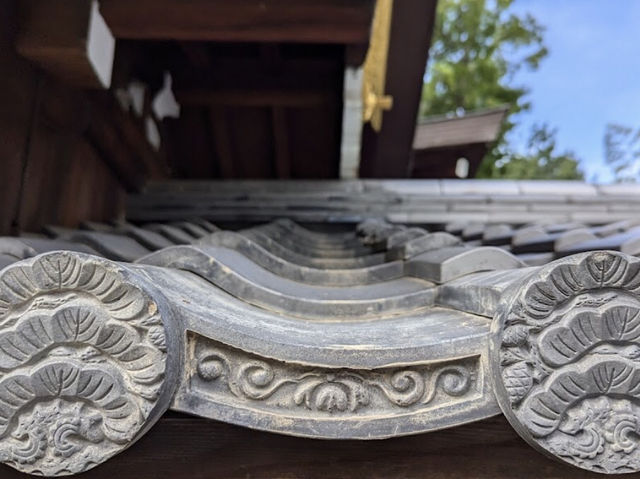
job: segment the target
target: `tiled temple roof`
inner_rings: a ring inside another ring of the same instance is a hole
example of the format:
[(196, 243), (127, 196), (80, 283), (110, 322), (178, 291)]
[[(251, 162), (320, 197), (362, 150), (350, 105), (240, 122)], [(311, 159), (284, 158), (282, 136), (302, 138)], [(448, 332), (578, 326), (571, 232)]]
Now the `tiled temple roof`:
[(640, 187), (633, 184), (595, 185), (574, 181), (449, 180), (365, 180), (316, 182), (300, 180), (290, 181), (227, 181), (223, 182), (209, 181), (179, 181), (152, 183), (143, 194), (130, 197), (128, 207), (128, 218), (134, 221), (176, 220), (192, 217), (205, 217), (215, 221), (268, 221), (283, 217), (303, 222), (330, 222), (353, 223), (369, 218), (383, 218), (392, 222), (408, 224), (445, 224), (453, 221), (520, 224), (541, 221), (600, 224), (637, 217), (640, 213)]
[[(461, 425), (503, 413), (521, 436), (562, 461), (596, 472), (640, 471), (640, 454), (636, 436), (615, 435), (638, 420), (640, 325), (640, 219), (630, 205), (640, 204), (638, 192), (625, 184), (607, 187), (565, 182), (357, 181), (345, 183), (178, 183), (152, 185), (144, 195), (131, 199), (131, 221), (108, 224), (85, 222), (79, 230), (50, 226), (43, 232), (0, 238), (0, 426), (16, 433), (0, 435), (1, 460), (23, 471), (54, 475), (81, 472), (111, 458), (134, 442), (168, 409), (270, 432), (324, 439), (376, 439), (427, 432)], [(64, 441), (47, 441), (25, 462), (27, 432), (39, 431), (34, 423), (61, 419), (60, 429), (75, 428), (78, 446), (69, 450)], [(507, 206), (525, 207), (511, 211), (510, 221), (490, 221), (476, 210), (490, 206), (503, 215)], [(575, 216), (582, 205), (596, 205), (598, 216)], [(326, 222), (304, 227), (285, 216)], [(257, 225), (245, 222), (271, 215), (284, 217)], [(589, 443), (583, 443), (579, 424), (589, 424)], [(235, 228), (221, 229), (218, 219), (237, 221)], [(85, 417), (90, 406), (92, 417), (86, 423), (63, 421)], [(596, 447), (586, 456), (573, 446)]]

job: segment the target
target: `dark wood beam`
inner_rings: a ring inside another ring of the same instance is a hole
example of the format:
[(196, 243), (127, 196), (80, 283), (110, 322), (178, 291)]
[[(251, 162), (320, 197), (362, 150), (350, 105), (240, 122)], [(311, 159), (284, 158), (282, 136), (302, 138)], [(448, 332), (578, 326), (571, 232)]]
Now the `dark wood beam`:
[(139, 159), (145, 170), (145, 175), (147, 179), (155, 179), (168, 178), (170, 173), (166, 157), (166, 153), (162, 147), (157, 152), (149, 142), (144, 132), (144, 123), (142, 119), (138, 119), (124, 111), (120, 107), (114, 100), (108, 102), (105, 109), (106, 114), (115, 121), (114, 123), (123, 141), (127, 144), (134, 155)]
[(145, 181), (146, 173), (143, 166), (135, 154), (123, 140), (117, 127), (109, 121), (105, 121), (101, 115), (102, 109), (100, 102), (93, 102), (92, 107), (92, 120), (89, 124), (85, 134), (88, 142), (94, 149), (104, 163), (128, 192), (136, 192), (140, 191)]
[(291, 107), (311, 107), (326, 104), (331, 100), (331, 93), (326, 91), (284, 90), (203, 90), (183, 90), (175, 93), (180, 104), (202, 106), (202, 105), (221, 106), (262, 107), (268, 106)]
[(274, 142), (276, 173), (278, 178), (286, 179), (291, 177), (291, 161), (289, 147), (288, 130), (286, 120), (286, 113), (283, 107), (272, 107), (272, 119)]
[(225, 47), (216, 46), (215, 54), (209, 58), (210, 66), (194, 66), (192, 55), (184, 55), (188, 60), (181, 59), (170, 66), (176, 90), (189, 89), (284, 90), (298, 90), (302, 87), (306, 90), (333, 90), (342, 77), (344, 65), (344, 48), (337, 46), (322, 46), (322, 51), (317, 57), (311, 52), (306, 56), (286, 56), (276, 65), (269, 65), (263, 58), (243, 56), (230, 52)]
[(117, 38), (196, 40), (227, 42), (287, 42), (310, 43), (367, 43), (373, 10), (374, 0), (318, 0), (310, 1), (288, 0), (235, 0), (231, 1), (199, 0), (101, 0), (100, 8), (114, 34)]
[(105, 23), (95, 3), (85, 0), (64, 0), (53, 2), (46, 0), (25, 0), (20, 2), (21, 16), (20, 31), (16, 41), (16, 48), (19, 53), (37, 64), (47, 71), (73, 85), (88, 88), (106, 88), (110, 87), (115, 48), (115, 40)]
[(212, 137), (218, 160), (221, 176), (224, 178), (236, 178), (236, 171), (231, 143), (230, 134), (225, 116), (225, 108), (218, 106), (210, 108), (210, 117), (212, 132)]
[(384, 113), (381, 131), (376, 133), (369, 123), (363, 127), (360, 172), (360, 177), (379, 178), (404, 178), (409, 176), (413, 142), (425, 68), (434, 24), (436, 0), (403, 0), (394, 2), (391, 23), (389, 46), (387, 61), (385, 94), (393, 97), (393, 107)]

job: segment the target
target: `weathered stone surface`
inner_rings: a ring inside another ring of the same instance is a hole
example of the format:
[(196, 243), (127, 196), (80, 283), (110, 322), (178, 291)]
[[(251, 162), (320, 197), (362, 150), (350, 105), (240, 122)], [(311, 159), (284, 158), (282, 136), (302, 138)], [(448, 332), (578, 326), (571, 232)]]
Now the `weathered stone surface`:
[[(498, 402), (516, 429), (537, 448), (568, 462), (600, 473), (639, 470), (640, 372), (636, 366), (640, 348), (640, 260), (617, 253), (601, 252), (579, 255), (540, 267), (527, 267), (504, 248), (463, 246), (458, 235), (373, 222), (360, 226), (365, 235), (318, 233), (285, 220), (236, 232), (211, 232), (215, 227), (193, 220), (192, 236), (203, 235), (196, 244), (163, 248), (132, 263), (119, 264), (74, 252), (51, 253), (16, 263), (13, 255), (0, 275), (0, 459), (24, 471), (53, 476), (81, 472), (113, 456), (134, 442), (168, 408), (262, 430), (301, 436), (336, 439), (372, 439), (425, 432), (481, 419), (499, 412)], [(623, 234), (636, 234), (628, 223), (586, 230), (575, 224), (547, 224), (513, 231), (508, 227), (473, 226), (472, 236), (498, 239), (520, 233), (523, 241), (562, 247), (582, 238), (598, 238), (598, 244), (619, 244)], [(114, 254), (137, 257), (138, 252), (119, 250), (135, 232), (146, 247), (170, 244), (168, 237), (128, 225), (112, 230), (123, 243), (94, 230), (80, 233), (103, 238)], [(186, 237), (185, 226), (151, 225), (151, 229)], [(554, 252), (534, 253), (547, 263)], [(450, 225), (451, 231), (464, 236), (464, 228)], [(377, 241), (361, 245), (367, 234)]]
[(495, 313), (505, 291), (531, 272), (532, 268), (519, 268), (476, 273), (467, 275), (443, 284), (439, 286), (436, 301), (438, 305), (449, 307), (453, 309), (491, 318)]
[(73, 251), (97, 255), (99, 254), (92, 248), (83, 244), (71, 241), (42, 238), (20, 237), (22, 238), (6, 237), (0, 237), (0, 254), (11, 256), (17, 259), (24, 259), (35, 256), (42, 253), (59, 250)]
[[(258, 230), (245, 230), (240, 233), (264, 248), (286, 260), (300, 265), (317, 268), (334, 269), (343, 269), (364, 267), (384, 263), (386, 259), (384, 253), (377, 253), (360, 256), (334, 258), (336, 257), (326, 257), (310, 256), (308, 251), (299, 248), (295, 251), (286, 246), (281, 241), (272, 238)], [(200, 242), (207, 241), (204, 237)]]
[(412, 258), (406, 262), (405, 272), (410, 275), (440, 284), (456, 279), (468, 274), (484, 271), (519, 268), (525, 265), (514, 256), (498, 247), (486, 247), (470, 248), (463, 246), (452, 246), (428, 251)]
[(360, 286), (328, 287), (303, 283), (284, 278), (265, 269), (237, 251), (225, 248), (208, 248), (204, 246), (186, 246), (166, 249), (143, 258), (140, 262), (153, 265), (190, 271), (207, 280), (213, 285), (246, 302), (269, 310), (311, 319), (335, 321), (351, 318), (364, 319), (406, 312), (432, 304), (435, 293), (432, 283), (414, 278), (401, 278)]
[(386, 240), (387, 237), (397, 231), (405, 227), (397, 226), (380, 219), (375, 219), (371, 218), (361, 222), (357, 225), (356, 230), (357, 235), (361, 237), (364, 244), (374, 244)]
[(99, 222), (87, 221), (83, 221), (80, 225), (81, 229), (90, 231), (106, 233), (113, 233), (115, 228), (109, 224)]
[(518, 247), (532, 242), (541, 240), (547, 237), (548, 233), (542, 225), (533, 225), (531, 226), (524, 227), (514, 232), (511, 243), (513, 247)]
[(388, 250), (386, 254), (386, 259), (402, 259), (406, 260), (425, 252), (451, 246), (457, 246), (461, 245), (461, 240), (455, 236), (445, 232), (426, 233), (394, 248)]
[(486, 361), (489, 320), (445, 308), (421, 308), (412, 313), (375, 320), (351, 318), (327, 322), (307, 320), (295, 316), (294, 312), (274, 313), (239, 300), (187, 272), (155, 268), (148, 271), (162, 291), (179, 282), (181, 288), (172, 288), (167, 297), (171, 303), (179, 305), (185, 329), (192, 332), (187, 341), (184, 378), (172, 407), (178, 410), (254, 428), (309, 437), (370, 439), (417, 433), (468, 422), (495, 414), (497, 405), (487, 384)]
[(632, 228), (640, 225), (640, 220), (623, 220), (621, 221), (617, 221), (600, 226), (592, 228), (593, 233), (600, 237), (604, 237), (624, 232)]
[(484, 233), (486, 226), (481, 223), (470, 223), (463, 229), (462, 234), (462, 238), (466, 241), (471, 241), (481, 239)]
[(542, 266), (554, 260), (555, 254), (548, 252), (544, 252), (542, 253), (529, 253), (519, 254), (515, 256), (529, 266)]
[(571, 230), (562, 233), (556, 238), (553, 245), (553, 251), (558, 252), (569, 250), (575, 245), (587, 241), (593, 240), (597, 238), (593, 232), (586, 228), (579, 228)]
[(184, 231), (191, 236), (196, 239), (200, 238), (211, 233), (207, 229), (199, 225), (192, 222), (184, 221), (178, 221), (180, 222), (175, 222), (171, 225)]
[(483, 244), (487, 245), (496, 246), (506, 244), (510, 244), (514, 231), (510, 225), (506, 224), (498, 224), (494, 225), (490, 225), (485, 228), (482, 236)]
[(175, 245), (175, 243), (171, 241), (161, 234), (153, 231), (127, 224), (118, 225), (117, 231), (132, 238), (146, 248), (152, 251)]
[(13, 256), (1, 253), (0, 254), (0, 270), (13, 263), (18, 261), (18, 258), (17, 258)]
[(523, 224), (538, 221), (603, 223), (632, 218), (640, 203), (638, 188), (632, 185), (593, 186), (580, 182), (557, 182), (551, 181), (511, 182), (487, 180), (414, 180), (399, 182), (395, 180), (364, 180), (330, 183), (324, 181), (314, 185), (307, 181), (212, 181), (206, 184), (191, 185), (187, 182), (174, 181), (152, 185), (142, 194), (131, 198), (128, 205), (129, 218), (138, 221), (163, 221), (205, 216), (212, 221), (261, 222), (287, 217), (297, 221), (354, 223), (374, 217), (386, 218), (395, 222), (417, 224), (463, 222), (465, 226), (471, 222), (483, 222)]
[[(223, 248), (230, 249), (242, 254), (257, 264), (271, 272), (288, 279), (305, 283), (329, 286), (348, 286), (365, 285), (397, 278), (403, 276), (403, 264), (399, 261), (391, 261), (366, 267), (346, 269), (325, 269), (300, 265), (278, 256), (245, 236), (231, 231), (222, 231), (202, 239), (196, 244), (206, 246), (210, 248)], [(169, 254), (167, 251), (157, 252), (157, 256)], [(143, 257), (140, 262), (146, 262)]]
[(640, 260), (623, 254), (599, 251), (577, 255), (551, 263), (535, 271), (505, 299), (497, 314), (492, 327), (492, 372), (495, 392), (503, 412), (522, 437), (537, 448), (573, 465), (596, 472), (619, 473), (640, 471), (640, 411), (637, 406), (640, 395), (640, 370), (638, 363), (640, 348)]
[(425, 229), (421, 228), (414, 227), (401, 230), (392, 234), (386, 239), (386, 249), (389, 250), (400, 247), (410, 241), (421, 237), (429, 233)]
[(622, 233), (615, 234), (601, 238), (595, 239), (589, 239), (581, 242), (577, 242), (568, 247), (563, 249), (563, 254), (572, 254), (599, 249), (605, 250), (616, 250), (631, 255), (635, 255), (640, 254), (640, 227), (634, 227)]
[(79, 230), (71, 236), (70, 240), (87, 245), (97, 251), (102, 255), (115, 261), (126, 261), (131, 262), (142, 256), (149, 254), (149, 250), (133, 239), (122, 235)]
[(198, 225), (206, 230), (206, 231), (210, 233), (214, 233), (221, 230), (218, 227), (209, 221), (203, 218), (192, 218), (191, 222)]
[(282, 218), (261, 226), (264, 228), (276, 228), (287, 233), (295, 236), (302, 241), (307, 241), (320, 246), (334, 246), (341, 247), (357, 245), (362, 245), (361, 241), (354, 232), (338, 233), (326, 233), (313, 231), (303, 227), (292, 221), (286, 218)]
[(169, 406), (177, 374), (180, 345), (169, 321), (170, 312), (159, 293), (144, 280), (118, 265), (102, 259), (77, 253), (57, 252), (46, 254), (14, 264), (3, 270), (0, 276), (0, 460), (24, 472), (49, 476), (79, 473), (91, 468), (126, 448), (142, 435)]
[(162, 235), (175, 244), (188, 244), (192, 242), (194, 238), (181, 229), (168, 224), (154, 223), (144, 225), (144, 228)]
[[(200, 337), (192, 337), (190, 341), (194, 350), (190, 371), (188, 399), (178, 399), (179, 409), (182, 401), (199, 404), (198, 408), (208, 408), (205, 414), (254, 427), (306, 436), (334, 438), (371, 438), (405, 434), (417, 427), (427, 429), (456, 419), (455, 415), (446, 418), (456, 407), (463, 411), (468, 404), (482, 399), (482, 364), (479, 356), (439, 362), (426, 362), (368, 370), (349, 368), (335, 369), (275, 360), (258, 356)], [(396, 415), (406, 415), (411, 418), (403, 421), (395, 419)], [(395, 422), (395, 431), (388, 426)], [(247, 421), (247, 416), (256, 418)]]
[(357, 257), (370, 255), (376, 251), (373, 248), (363, 244), (355, 238), (348, 241), (329, 241), (325, 238), (318, 238), (318, 235), (314, 234), (299, 227), (296, 229), (292, 230), (278, 222), (273, 222), (261, 226), (240, 231), (240, 233), (248, 236), (256, 234), (277, 242), (288, 249), (297, 253), (317, 258), (338, 259), (351, 259)]
[(76, 232), (76, 230), (70, 228), (62, 227), (55, 225), (46, 225), (41, 229), (46, 235), (52, 238), (59, 239), (69, 239), (70, 236)]

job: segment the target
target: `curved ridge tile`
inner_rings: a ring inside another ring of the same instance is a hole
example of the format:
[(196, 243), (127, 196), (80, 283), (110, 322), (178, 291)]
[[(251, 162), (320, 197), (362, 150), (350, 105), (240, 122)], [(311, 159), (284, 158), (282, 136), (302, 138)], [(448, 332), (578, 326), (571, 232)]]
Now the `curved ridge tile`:
[(199, 241), (196, 245), (201, 246), (229, 248), (242, 254), (264, 268), (284, 278), (309, 284), (329, 286), (351, 286), (369, 284), (401, 277), (403, 273), (403, 265), (399, 260), (361, 268), (345, 269), (333, 269), (329, 270), (304, 266), (291, 262), (272, 253), (247, 237), (231, 231), (221, 231)]
[(283, 218), (268, 224), (272, 225), (276, 225), (280, 228), (289, 232), (297, 236), (302, 239), (306, 239), (319, 245), (334, 246), (339, 246), (347, 244), (362, 244), (355, 234), (354, 232), (336, 233), (326, 233), (313, 231), (306, 228), (289, 219)]
[[(489, 328), (489, 320), (442, 308), (431, 308), (384, 320), (340, 321), (329, 323), (311, 320), (302, 322), (290, 314), (270, 312), (237, 299), (189, 272), (159, 268), (143, 268), (155, 285), (168, 292), (172, 303), (181, 305), (181, 314), (186, 330), (186, 373), (172, 405), (173, 409), (249, 427), (300, 436), (342, 439), (370, 439), (418, 433), (455, 425), (493, 415), (498, 411), (484, 368)], [(171, 288), (178, 280), (182, 288)]]
[(298, 236), (286, 230), (282, 230), (277, 224), (270, 224), (260, 227), (251, 228), (241, 231), (241, 233), (257, 232), (279, 242), (284, 246), (291, 250), (304, 255), (322, 258), (349, 258), (368, 255), (375, 251), (375, 249), (361, 244), (335, 243), (337, 244), (320, 244), (305, 237)]
[(451, 234), (444, 232), (436, 232), (432, 233), (427, 233), (413, 238), (388, 250), (386, 256), (388, 260), (393, 259), (409, 259), (419, 254), (429, 251), (446, 247), (461, 245), (461, 240), (457, 237)]
[(429, 251), (416, 256), (405, 263), (407, 274), (437, 283), (445, 283), (468, 274), (484, 271), (503, 270), (523, 267), (526, 265), (509, 252), (497, 247), (482, 247), (470, 248), (463, 246), (454, 246)]
[(257, 231), (245, 231), (240, 234), (251, 239), (262, 247), (291, 262), (304, 266), (329, 269), (338, 269), (359, 268), (384, 263), (386, 259), (384, 253), (377, 253), (364, 256), (345, 258), (321, 258), (309, 256), (292, 250), (274, 239)]
[[(186, 329), (213, 338), (232, 347), (288, 362), (309, 363), (325, 367), (340, 368), (347, 364), (354, 368), (371, 369), (409, 361), (409, 357), (422, 357), (431, 360), (440, 360), (458, 356), (462, 349), (470, 348), (476, 351), (485, 351), (490, 333), (490, 319), (436, 306), (381, 320), (372, 318), (359, 321), (343, 321), (329, 322), (312, 319), (302, 322), (290, 312), (279, 314), (249, 304), (218, 288), (214, 288), (205, 280), (190, 272), (158, 268), (148, 268), (144, 265), (132, 265), (133, 270), (143, 272), (159, 288), (164, 291), (172, 304), (180, 304)], [(179, 280), (183, 288), (171, 287)], [(195, 296), (200, 301), (192, 301)]]
[(432, 305), (435, 293), (432, 283), (417, 279), (402, 278), (364, 286), (332, 287), (303, 284), (280, 277), (259, 266), (243, 255), (230, 249), (217, 248), (213, 257), (211, 250), (204, 247), (184, 246), (168, 248), (140, 259), (139, 263), (185, 270), (196, 274), (232, 295), (249, 303), (269, 310), (301, 317), (328, 320), (360, 319), (381, 317), (399, 314)]

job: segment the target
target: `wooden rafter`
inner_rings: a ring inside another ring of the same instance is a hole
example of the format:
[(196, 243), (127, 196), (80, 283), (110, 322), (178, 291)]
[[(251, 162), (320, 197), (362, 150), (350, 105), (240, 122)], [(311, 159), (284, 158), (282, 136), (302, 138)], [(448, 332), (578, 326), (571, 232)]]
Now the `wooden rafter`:
[(325, 0), (300, 2), (296, 0), (245, 0), (223, 1), (195, 0), (187, 2), (176, 0), (101, 0), (101, 10), (117, 38), (195, 40), (245, 42), (284, 42), (354, 44), (367, 43), (374, 0)]

